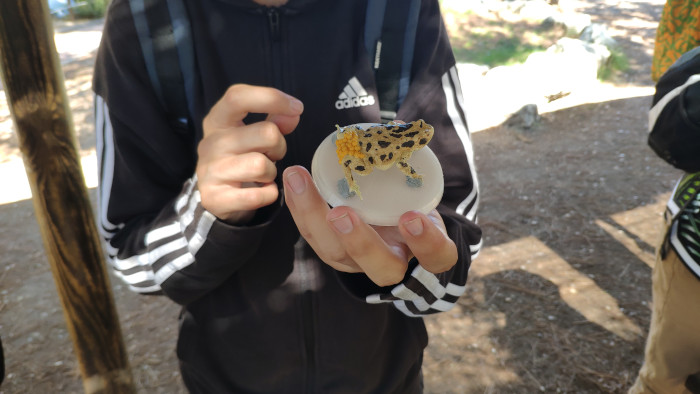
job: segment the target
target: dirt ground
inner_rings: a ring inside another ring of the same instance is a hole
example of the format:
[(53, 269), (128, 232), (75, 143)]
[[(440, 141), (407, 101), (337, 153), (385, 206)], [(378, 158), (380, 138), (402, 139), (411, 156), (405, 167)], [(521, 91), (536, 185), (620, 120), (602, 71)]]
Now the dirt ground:
[[(664, 0), (632, 1), (560, 1), (606, 25), (630, 60), (630, 68), (612, 81), (570, 95), (541, 110), (542, 118), (532, 130), (520, 130), (498, 125), (472, 134), (481, 188), (481, 212), (479, 220), (485, 235), (482, 253), (473, 264), (467, 293), (453, 310), (426, 319), (431, 336), (424, 367), (427, 393), (622, 393), (632, 383), (641, 364), (651, 305), (650, 277), (664, 204), (679, 173), (660, 160), (646, 146), (647, 112), (653, 90), (649, 75), (654, 33)], [(7, 374), (0, 393), (80, 393), (83, 388), (33, 211), (31, 199), (0, 204), (0, 331), (5, 349)], [(113, 279), (112, 284), (135, 381), (140, 393), (184, 393), (174, 353), (178, 307), (164, 298), (137, 296)], [(67, 63), (64, 70), (83, 156), (95, 149), (91, 131), (89, 80), (92, 58)], [(5, 102), (0, 111), (0, 164), (17, 155), (15, 139), (2, 129), (10, 123)]]

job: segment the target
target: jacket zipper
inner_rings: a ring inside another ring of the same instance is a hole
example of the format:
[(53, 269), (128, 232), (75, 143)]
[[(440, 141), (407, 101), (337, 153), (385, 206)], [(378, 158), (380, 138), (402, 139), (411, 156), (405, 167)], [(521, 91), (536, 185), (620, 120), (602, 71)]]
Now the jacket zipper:
[(307, 254), (303, 239), (301, 237), (295, 246), (295, 268), (299, 273), (299, 282), (301, 297), (300, 301), (301, 307), (301, 322), (304, 345), (304, 350), (306, 358), (305, 384), (307, 393), (313, 393), (315, 386), (314, 376), (315, 372), (315, 341), (313, 303), (313, 296), (314, 282), (317, 275), (314, 272), (313, 262)]
[[(305, 383), (307, 393), (314, 393), (315, 357), (315, 347), (314, 320), (312, 291), (308, 282), (308, 269), (303, 251), (300, 256), (295, 253), (297, 259), (301, 257), (300, 265), (302, 272), (301, 307), (302, 330), (306, 360)], [(280, 28), (280, 9), (272, 7), (267, 9), (266, 13), (271, 41), (271, 55), (273, 75), (273, 86), (278, 89), (285, 91), (283, 72), (282, 40)], [(291, 138), (288, 142), (288, 155), (296, 147)]]
[(305, 385), (308, 393), (314, 393), (315, 355), (315, 339), (313, 331), (313, 322), (312, 295), (312, 291), (308, 290), (302, 294), (302, 317), (303, 321), (302, 325), (303, 329), (306, 358), (307, 363), (306, 368)]
[(281, 57), (282, 48), (280, 26), (280, 11), (276, 8), (267, 8), (267, 16), (271, 42), (271, 55), (273, 75), (273, 85), (278, 89), (283, 90), (282, 63), (282, 55)]
[[(267, 20), (270, 39), (270, 55), (272, 78), (272, 86), (283, 91), (287, 91), (288, 86), (286, 86), (289, 82), (285, 80), (283, 62), (285, 59), (283, 49), (284, 42), (282, 40), (281, 25), (280, 19), (285, 12), (278, 8), (273, 7), (264, 9), (263, 13), (265, 13)], [(288, 148), (287, 155), (299, 154), (296, 150), (295, 137), (294, 132), (287, 137)], [(287, 163), (284, 159), (281, 164)]]
[(279, 23), (279, 12), (277, 8), (268, 8), (267, 14), (269, 25), (271, 36), (273, 42), (279, 42), (280, 38)]

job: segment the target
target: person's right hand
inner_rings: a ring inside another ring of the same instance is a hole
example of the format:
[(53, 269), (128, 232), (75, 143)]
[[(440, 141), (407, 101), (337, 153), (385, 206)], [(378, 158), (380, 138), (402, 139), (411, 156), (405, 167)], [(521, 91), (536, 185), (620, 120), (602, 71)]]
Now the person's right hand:
[[(218, 218), (232, 224), (244, 224), (252, 218), (256, 209), (272, 204), (278, 199), (279, 190), (274, 181), (277, 173), (274, 162), (284, 157), (287, 148), (284, 135), (291, 133), (297, 126), (304, 106), (299, 100), (273, 88), (238, 84), (229, 87), (224, 95), (212, 108), (203, 121), (203, 137), (198, 147), (198, 160), (196, 170), (202, 206)], [(268, 115), (265, 121), (247, 125), (242, 120), (250, 113), (263, 113)]]

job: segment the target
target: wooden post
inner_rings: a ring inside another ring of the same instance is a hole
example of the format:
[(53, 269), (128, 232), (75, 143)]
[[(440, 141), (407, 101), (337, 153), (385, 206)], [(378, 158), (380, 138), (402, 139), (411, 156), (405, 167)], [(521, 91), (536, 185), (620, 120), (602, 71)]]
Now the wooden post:
[(44, 244), (62, 305), (67, 326), (72, 338), (86, 393), (135, 393), (133, 381), (109, 282), (95, 222), (81, 168), (69, 105), (53, 37), (53, 29), (46, 0), (1, 0), (0, 5), (0, 69), (32, 192), (34, 207)]

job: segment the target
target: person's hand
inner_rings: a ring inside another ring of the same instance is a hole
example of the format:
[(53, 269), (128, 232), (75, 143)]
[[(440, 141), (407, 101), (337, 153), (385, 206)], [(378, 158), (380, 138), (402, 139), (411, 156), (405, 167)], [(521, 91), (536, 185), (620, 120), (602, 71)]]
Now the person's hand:
[[(274, 162), (284, 157), (287, 148), (284, 135), (291, 133), (297, 127), (304, 105), (298, 100), (276, 89), (246, 85), (232, 85), (213, 107), (203, 121), (203, 138), (198, 147), (199, 158), (196, 169), (202, 206), (218, 218), (233, 224), (242, 224), (251, 219), (257, 209), (271, 204), (277, 200), (279, 192), (275, 182), (277, 172)], [(265, 121), (247, 125), (242, 120), (250, 113), (263, 113), (268, 115)]]
[(341, 206), (331, 209), (319, 194), (308, 171), (299, 165), (285, 169), (283, 176), (285, 200), (301, 234), (324, 262), (337, 270), (345, 272), (364, 272), (376, 285), (385, 286), (397, 284), (404, 278), (410, 258), (416, 257), (423, 268), (433, 273), (440, 273), (448, 270), (457, 263), (457, 248), (453, 241), (447, 236), (444, 223), (435, 209), (427, 215), (414, 211), (404, 213), (400, 218), (398, 227), (369, 226), (349, 207)]

